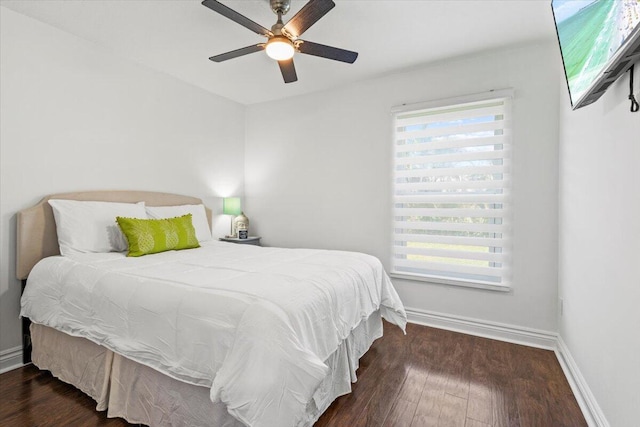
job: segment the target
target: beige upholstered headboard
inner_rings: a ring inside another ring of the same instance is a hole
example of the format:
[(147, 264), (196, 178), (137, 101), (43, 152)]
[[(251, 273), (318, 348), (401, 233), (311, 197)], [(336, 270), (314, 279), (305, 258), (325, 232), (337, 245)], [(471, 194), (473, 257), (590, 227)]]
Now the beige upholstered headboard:
[[(34, 265), (43, 258), (60, 254), (59, 249), (55, 222), (52, 210), (47, 201), (51, 199), (62, 199), (86, 201), (100, 201), (134, 203), (143, 201), (150, 206), (167, 206), (189, 204), (203, 204), (202, 200), (194, 197), (164, 193), (140, 191), (94, 191), (56, 194), (47, 196), (34, 206), (17, 213), (17, 254), (16, 277), (21, 280), (26, 279)], [(206, 208), (207, 215), (210, 226), (212, 221), (212, 211)]]

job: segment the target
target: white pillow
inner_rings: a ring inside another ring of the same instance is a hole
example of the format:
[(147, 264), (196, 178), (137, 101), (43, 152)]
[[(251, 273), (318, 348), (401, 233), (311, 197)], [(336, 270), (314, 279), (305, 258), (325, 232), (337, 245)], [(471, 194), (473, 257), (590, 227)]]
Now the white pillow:
[(161, 206), (160, 207), (150, 206), (146, 206), (146, 212), (149, 218), (156, 219), (170, 218), (182, 216), (188, 214), (192, 214), (192, 222), (196, 232), (196, 236), (199, 242), (211, 240), (212, 238), (211, 228), (207, 219), (206, 211), (204, 205), (198, 205)]
[(52, 206), (56, 225), (59, 246), (61, 254), (67, 256), (76, 253), (92, 253), (121, 252), (127, 250), (128, 246), (127, 242), (116, 222), (116, 216), (147, 219), (144, 202), (134, 203), (121, 203), (90, 201), (83, 201), (52, 199), (47, 202)]

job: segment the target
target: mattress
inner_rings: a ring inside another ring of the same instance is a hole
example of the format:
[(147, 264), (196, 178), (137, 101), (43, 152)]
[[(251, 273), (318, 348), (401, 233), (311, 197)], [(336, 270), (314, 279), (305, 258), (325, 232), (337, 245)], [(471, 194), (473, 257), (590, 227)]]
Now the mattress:
[(317, 402), (317, 392), (332, 372), (327, 363), (357, 328), (375, 312), (404, 329), (406, 322), (405, 310), (378, 259), (367, 255), (349, 252), (270, 248), (207, 241), (202, 248), (133, 258), (116, 253), (102, 254), (80, 254), (69, 257), (49, 257), (39, 262), (31, 272), (22, 300), (22, 314), (36, 323), (92, 342), (128, 360), (153, 369), (176, 381), (207, 389), (212, 403), (222, 402), (233, 417), (251, 427), (308, 425), (308, 405)]

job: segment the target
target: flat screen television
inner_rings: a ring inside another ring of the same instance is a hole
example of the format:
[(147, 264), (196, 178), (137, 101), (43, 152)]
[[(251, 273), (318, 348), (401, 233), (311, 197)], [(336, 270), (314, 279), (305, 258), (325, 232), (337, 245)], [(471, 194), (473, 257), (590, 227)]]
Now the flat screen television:
[(574, 110), (592, 103), (598, 99), (614, 81), (640, 59), (640, 0), (552, 0), (551, 4), (572, 106)]

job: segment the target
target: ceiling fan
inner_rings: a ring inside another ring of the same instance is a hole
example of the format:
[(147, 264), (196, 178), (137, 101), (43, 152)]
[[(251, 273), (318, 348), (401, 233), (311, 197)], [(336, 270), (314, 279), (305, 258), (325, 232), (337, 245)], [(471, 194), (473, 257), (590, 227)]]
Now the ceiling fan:
[(297, 52), (348, 63), (354, 63), (359, 53), (299, 39), (301, 35), (334, 7), (335, 3), (331, 0), (311, 0), (284, 25), (281, 17), (289, 11), (291, 0), (270, 0), (270, 6), (273, 12), (278, 16), (277, 21), (270, 30), (262, 26), (215, 0), (203, 0), (203, 5), (260, 35), (264, 36), (268, 39), (266, 43), (260, 43), (217, 55), (209, 58), (212, 62), (221, 62), (263, 50), (273, 59), (277, 60), (285, 83), (297, 82), (297, 76), (293, 60), (294, 53)]

